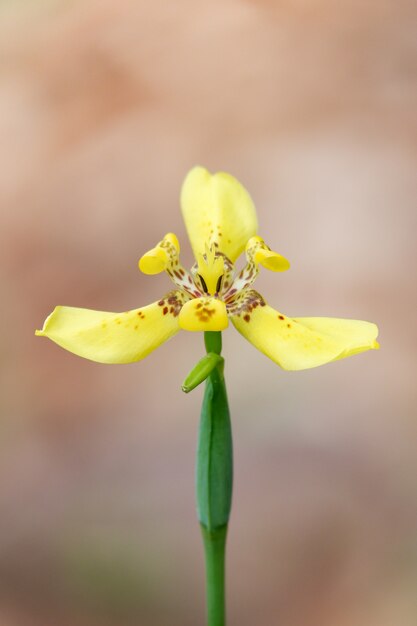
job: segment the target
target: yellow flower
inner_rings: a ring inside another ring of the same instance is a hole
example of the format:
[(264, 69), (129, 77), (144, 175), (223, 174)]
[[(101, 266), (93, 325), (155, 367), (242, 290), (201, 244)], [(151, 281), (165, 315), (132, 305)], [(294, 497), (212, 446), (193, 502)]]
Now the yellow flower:
[[(219, 173), (212, 175), (202, 167), (195, 167), (188, 174), (183, 184), (181, 195), (182, 211), (196, 262), (189, 272), (182, 267), (179, 260), (180, 247), (176, 235), (169, 233), (139, 260), (139, 269), (146, 274), (155, 274), (165, 271), (177, 287), (157, 302), (122, 314), (59, 306), (47, 318), (41, 331), (36, 331), (37, 335), (48, 337), (62, 347), (82, 357), (104, 363), (125, 363), (139, 361), (181, 329), (191, 331), (222, 331), (227, 327), (229, 318), (237, 330), (257, 348), (286, 370), (299, 370), (314, 367), (370, 349), (377, 349), (377, 325), (364, 321), (330, 318), (290, 318), (269, 306), (261, 295), (251, 288), (261, 267), (277, 272), (289, 269), (289, 262), (282, 256), (271, 250), (257, 233), (257, 220), (255, 208), (249, 194), (239, 182), (229, 174)], [(234, 263), (245, 249), (246, 265), (239, 273), (235, 273)]]

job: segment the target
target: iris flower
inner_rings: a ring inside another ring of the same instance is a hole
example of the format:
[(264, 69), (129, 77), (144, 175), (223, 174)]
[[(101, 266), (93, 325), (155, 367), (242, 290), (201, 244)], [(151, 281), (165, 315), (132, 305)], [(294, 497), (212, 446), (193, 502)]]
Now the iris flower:
[[(115, 313), (63, 306), (57, 306), (36, 334), (47, 337), (62, 347), (79, 356), (102, 363), (128, 363), (141, 360), (179, 331), (223, 331), (231, 321), (237, 330), (260, 351), (286, 370), (300, 370), (314, 367), (377, 347), (377, 325), (365, 321), (320, 317), (289, 317), (269, 306), (262, 295), (251, 288), (261, 268), (280, 273), (289, 269), (289, 260), (270, 249), (259, 235), (255, 207), (246, 189), (231, 175), (223, 172), (212, 175), (203, 167), (195, 167), (186, 175), (181, 194), (182, 213), (196, 262), (189, 272), (183, 268), (179, 259), (180, 248), (177, 237), (171, 233), (166, 234), (156, 246), (141, 257), (138, 268), (145, 274), (158, 274), (165, 271), (176, 286), (158, 301), (130, 311)], [(241, 271), (236, 271), (235, 263), (244, 250), (247, 262)]]

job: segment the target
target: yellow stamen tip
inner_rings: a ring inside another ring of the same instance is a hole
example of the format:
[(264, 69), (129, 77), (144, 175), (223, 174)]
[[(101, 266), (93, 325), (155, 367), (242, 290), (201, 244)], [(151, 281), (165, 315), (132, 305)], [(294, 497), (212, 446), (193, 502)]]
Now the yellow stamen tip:
[(168, 254), (165, 249), (157, 246), (142, 256), (138, 263), (139, 269), (145, 274), (151, 275), (158, 274), (165, 270), (167, 268), (169, 260)]
[(253, 261), (256, 265), (260, 264), (267, 269), (271, 271), (279, 272), (288, 270), (290, 267), (290, 263), (286, 258), (270, 249), (262, 238), (258, 236), (254, 236), (249, 239), (246, 246), (246, 252), (248, 259)]
[(272, 251), (260, 249), (254, 254), (254, 260), (256, 264), (260, 264), (267, 269), (271, 271), (278, 272), (285, 271), (289, 269), (290, 265), (289, 261), (281, 255)]
[(176, 249), (179, 254), (180, 251), (180, 247), (178, 239), (174, 233), (167, 233), (164, 238), (165, 241), (167, 241), (173, 245)]
[(248, 241), (246, 245), (246, 251), (258, 244), (266, 245), (263, 239), (259, 236), (252, 236)]

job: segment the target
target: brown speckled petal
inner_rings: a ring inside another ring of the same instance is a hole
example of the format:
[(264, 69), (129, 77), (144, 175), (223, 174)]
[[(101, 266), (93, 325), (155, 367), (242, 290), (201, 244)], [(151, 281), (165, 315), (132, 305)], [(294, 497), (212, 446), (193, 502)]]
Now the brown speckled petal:
[(180, 290), (170, 292), (159, 301), (137, 309), (121, 313), (112, 313), (72, 307), (58, 306), (47, 318), (41, 331), (36, 331), (37, 335), (47, 337), (65, 349), (79, 356), (101, 363), (128, 363), (141, 360), (179, 331), (179, 312), (188, 298)]

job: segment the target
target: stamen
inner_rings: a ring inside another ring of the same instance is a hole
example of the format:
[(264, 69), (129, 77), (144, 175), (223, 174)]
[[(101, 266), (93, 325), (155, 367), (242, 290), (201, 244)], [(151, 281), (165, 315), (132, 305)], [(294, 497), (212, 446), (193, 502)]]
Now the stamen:
[(201, 275), (202, 274), (198, 274), (199, 279), (200, 279), (203, 290), (207, 295), (208, 293), (208, 289), (206, 283), (204, 279)]
[(220, 275), (217, 281), (216, 288), (216, 292), (217, 294), (221, 291), (222, 281), (224, 275)]

